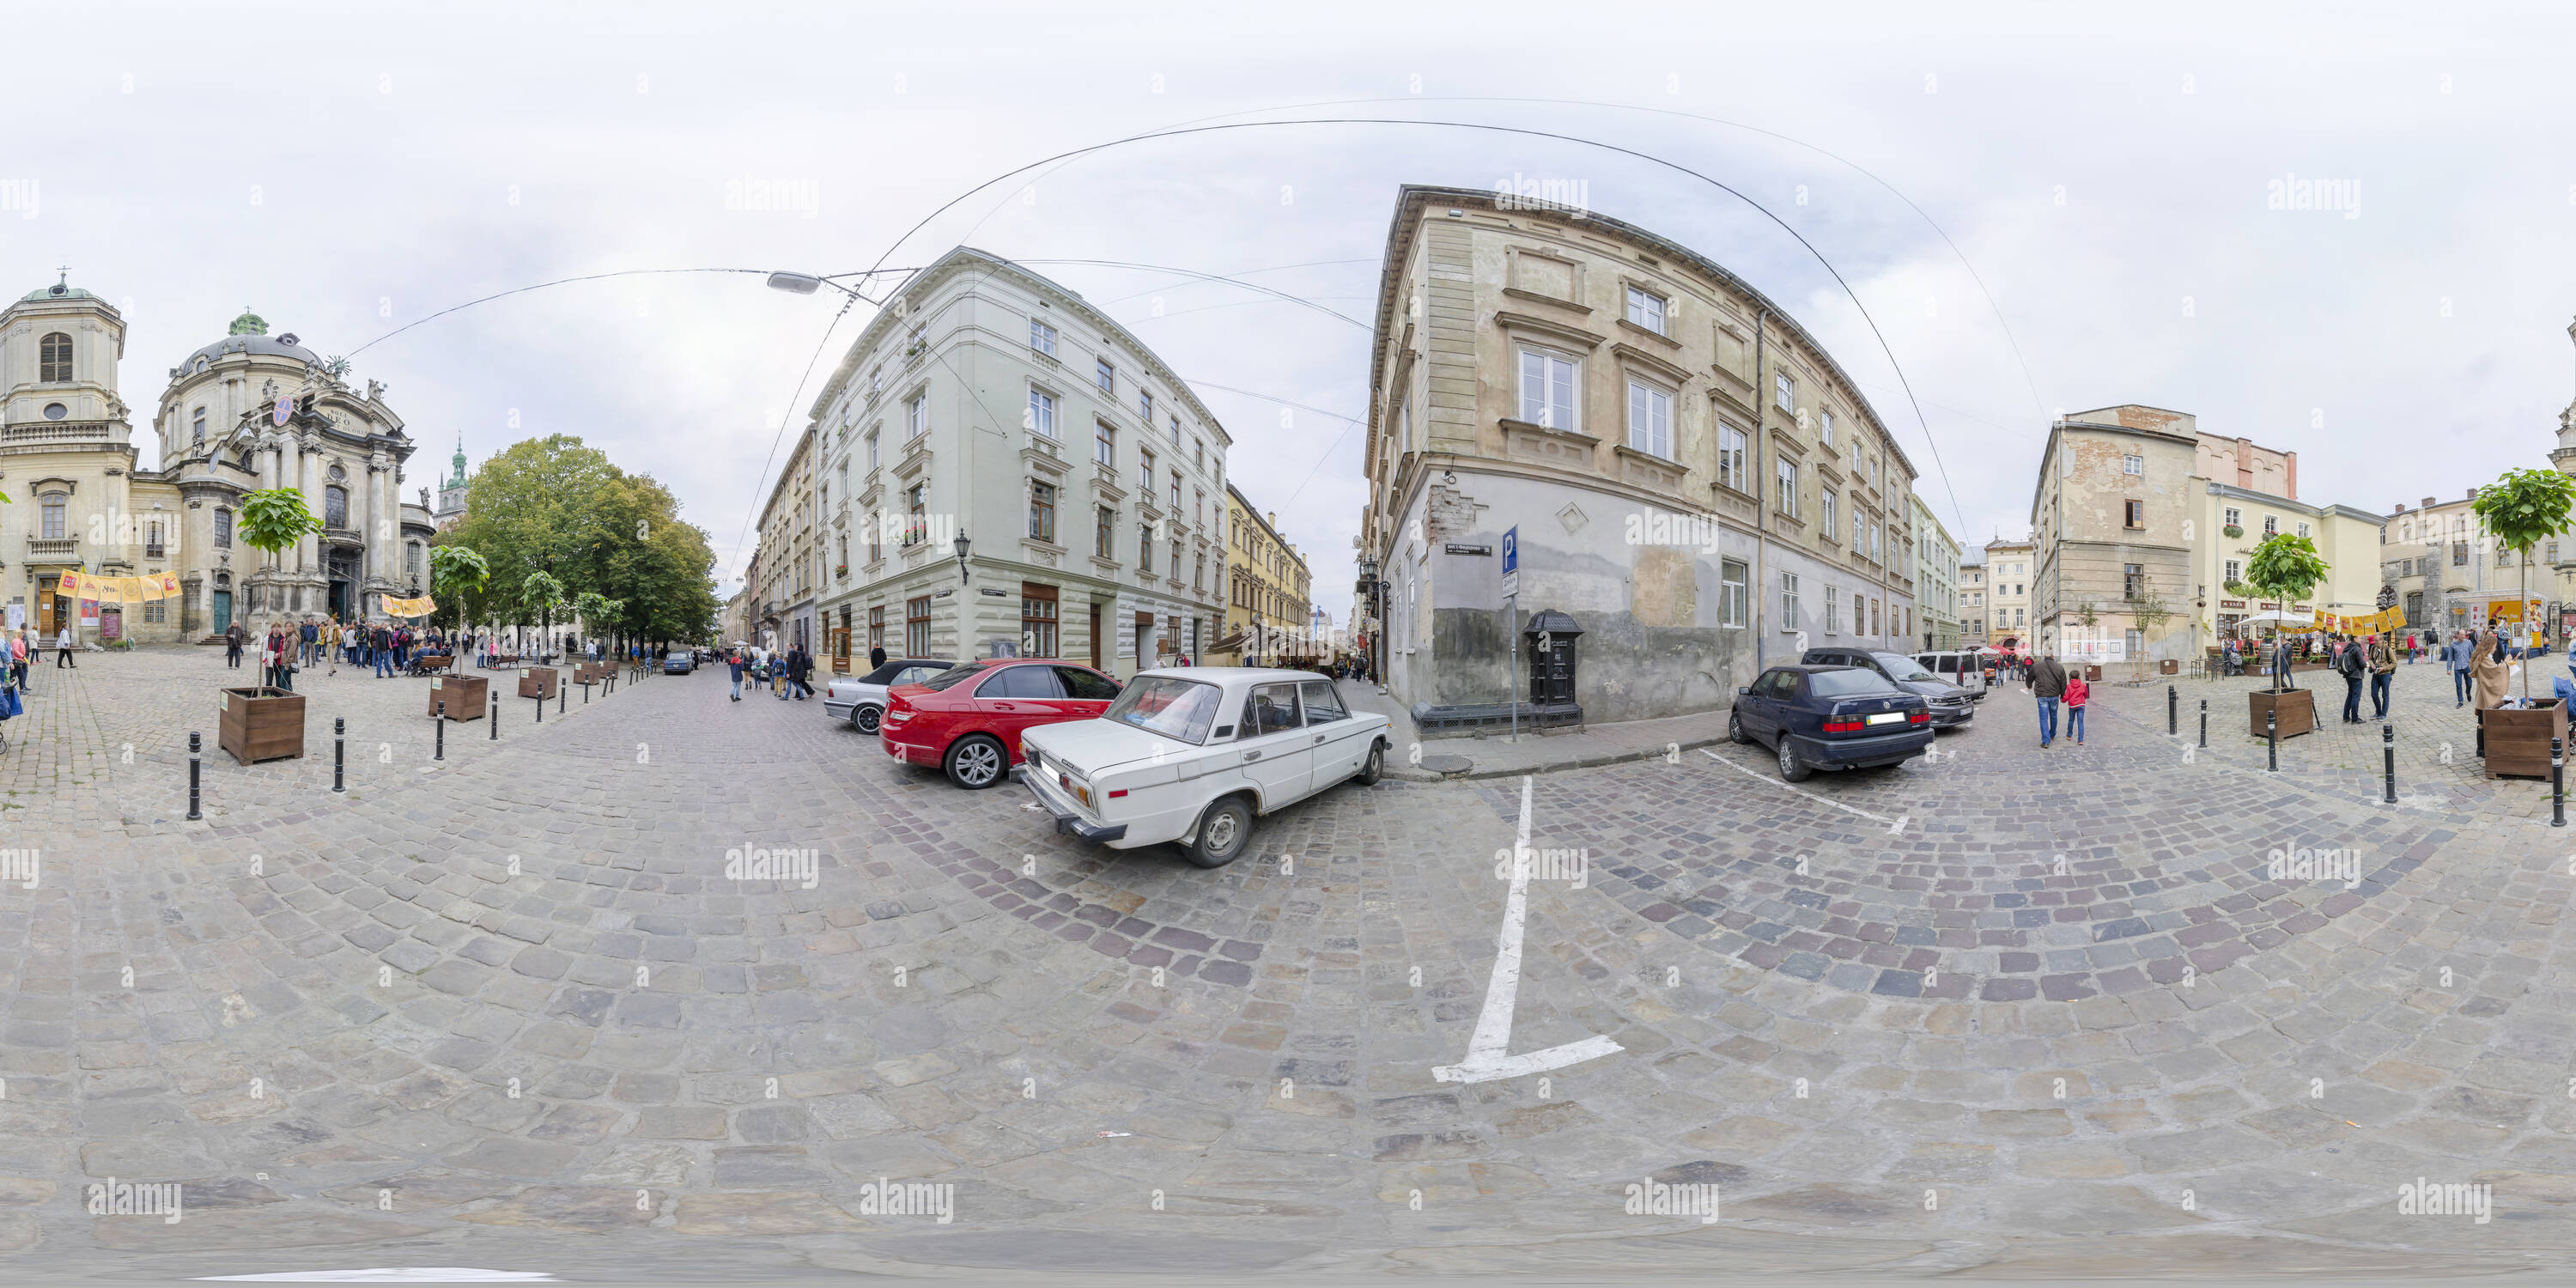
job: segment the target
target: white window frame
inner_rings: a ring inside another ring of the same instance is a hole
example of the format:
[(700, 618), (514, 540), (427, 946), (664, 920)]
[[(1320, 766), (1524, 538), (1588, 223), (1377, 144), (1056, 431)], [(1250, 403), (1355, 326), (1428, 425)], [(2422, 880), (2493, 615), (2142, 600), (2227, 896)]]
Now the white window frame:
[(907, 443), (925, 434), (928, 427), (927, 396), (926, 391), (916, 394), (905, 402), (904, 409)]
[(1820, 488), (1820, 530), (1824, 540), (1831, 541), (1836, 538), (1838, 513), (1837, 508), (1837, 494), (1830, 488)]
[(1819, 431), (1821, 443), (1827, 447), (1835, 446), (1833, 413), (1828, 410), (1819, 413)]
[(1743, 629), (1746, 625), (1746, 591), (1749, 566), (1741, 560), (1721, 559), (1720, 627), (1724, 629)]
[(2135, 454), (2124, 454), (2122, 458), (2122, 468), (2124, 474), (2134, 476), (2143, 476), (2144, 456)]
[(1057, 424), (1057, 402), (1054, 395), (1032, 384), (1029, 398), (1030, 428), (1035, 432), (1052, 440), (1058, 439)]
[(1102, 393), (1111, 395), (1114, 400), (1116, 378), (1114, 365), (1104, 358), (1096, 359), (1095, 374), (1095, 385)]
[(1799, 580), (1797, 573), (1784, 571), (1780, 575), (1780, 587), (1782, 614), (1781, 632), (1794, 634), (1798, 630)]
[[(1573, 433), (1582, 433), (1582, 360), (1562, 352), (1531, 345), (1517, 346), (1515, 362), (1518, 418), (1548, 428)], [(1535, 374), (1542, 387), (1533, 394), (1532, 380)], [(1561, 411), (1566, 424), (1555, 423)]]
[(2222, 526), (2242, 526), (2242, 512), (2240, 507), (2225, 507), (2222, 511)]
[(2263, 532), (2266, 537), (2278, 535), (2278, 516), (2268, 514), (2264, 516), (2263, 527)]
[(1775, 499), (1775, 508), (1788, 517), (1797, 518), (1800, 514), (1800, 505), (1798, 467), (1795, 462), (1782, 458), (1775, 462), (1775, 485), (1780, 493)]
[(1033, 317), (1030, 321), (1030, 346), (1034, 351), (1052, 357), (1056, 356), (1058, 335), (1055, 328)]
[(1775, 405), (1780, 411), (1795, 413), (1795, 382), (1791, 375), (1784, 370), (1775, 370)]
[(1718, 459), (1719, 479), (1722, 484), (1740, 493), (1750, 495), (1750, 480), (1746, 472), (1747, 437), (1744, 431), (1721, 421), (1719, 428)]
[(1839, 588), (1830, 584), (1825, 587), (1822, 633), (1827, 636), (1839, 635)]
[(1625, 289), (1625, 313), (1627, 321), (1659, 335), (1668, 335), (1668, 301), (1663, 297), (1636, 285), (1628, 285)]
[(1632, 377), (1628, 383), (1628, 444), (1631, 448), (1665, 460), (1674, 460), (1672, 416), (1674, 398), (1671, 392), (1646, 381)]

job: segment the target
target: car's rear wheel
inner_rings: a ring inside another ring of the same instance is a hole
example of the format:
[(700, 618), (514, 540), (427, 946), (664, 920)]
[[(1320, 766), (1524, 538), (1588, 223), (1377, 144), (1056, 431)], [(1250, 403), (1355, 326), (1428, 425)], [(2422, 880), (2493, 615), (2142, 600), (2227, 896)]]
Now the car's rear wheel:
[(1385, 747), (1384, 742), (1373, 742), (1368, 754), (1354, 780), (1364, 786), (1374, 785), (1381, 780)]
[(873, 706), (863, 704), (854, 708), (851, 717), (852, 726), (861, 734), (873, 735), (878, 732), (881, 721), (881, 711)]
[(1793, 740), (1784, 734), (1778, 741), (1776, 752), (1780, 777), (1786, 782), (1801, 782), (1811, 777), (1814, 771), (1803, 759), (1797, 751)]
[(1194, 865), (1207, 869), (1221, 868), (1236, 860), (1249, 846), (1253, 829), (1253, 812), (1244, 797), (1235, 794), (1212, 802), (1203, 813), (1184, 852)]
[(962, 788), (977, 790), (992, 787), (1003, 776), (1007, 757), (1002, 745), (988, 735), (977, 734), (961, 739), (950, 748), (946, 758), (946, 772), (951, 781)]

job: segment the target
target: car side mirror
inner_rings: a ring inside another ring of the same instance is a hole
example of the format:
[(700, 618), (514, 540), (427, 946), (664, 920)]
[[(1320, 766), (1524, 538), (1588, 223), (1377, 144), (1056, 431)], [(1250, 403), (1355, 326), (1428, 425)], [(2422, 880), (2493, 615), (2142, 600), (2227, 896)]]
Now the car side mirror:
[(1738, 697), (1749, 697), (1752, 691), (1748, 685), (1737, 688), (1736, 693)]

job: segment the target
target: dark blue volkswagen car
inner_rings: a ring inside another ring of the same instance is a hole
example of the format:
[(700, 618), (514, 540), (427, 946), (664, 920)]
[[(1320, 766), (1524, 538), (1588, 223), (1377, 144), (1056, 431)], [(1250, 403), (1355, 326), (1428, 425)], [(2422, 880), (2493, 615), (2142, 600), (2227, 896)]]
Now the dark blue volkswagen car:
[(1935, 739), (1928, 703), (1923, 696), (1900, 688), (1876, 671), (1847, 666), (1802, 664), (1772, 667), (1739, 692), (1728, 724), (1731, 741), (1769, 745), (1777, 756), (1780, 775), (1787, 782), (1803, 781), (1819, 769), (1836, 770), (1896, 764), (1920, 752)]

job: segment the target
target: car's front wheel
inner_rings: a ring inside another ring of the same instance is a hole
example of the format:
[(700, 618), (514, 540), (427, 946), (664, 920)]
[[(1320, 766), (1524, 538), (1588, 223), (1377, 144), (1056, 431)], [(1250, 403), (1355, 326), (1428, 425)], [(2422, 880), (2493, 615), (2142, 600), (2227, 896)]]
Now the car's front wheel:
[(1000, 780), (1005, 770), (1007, 755), (1001, 743), (987, 735), (977, 734), (961, 739), (951, 747), (946, 758), (946, 772), (951, 781), (962, 788), (976, 790), (990, 787)]
[(1744, 728), (1740, 715), (1730, 713), (1728, 728), (1728, 737), (1730, 742), (1737, 744), (1745, 744), (1751, 741)]
[(861, 734), (873, 735), (878, 732), (881, 721), (881, 711), (873, 706), (863, 704), (854, 708), (850, 718), (854, 728)]
[(1797, 751), (1793, 740), (1783, 734), (1776, 747), (1777, 760), (1780, 777), (1786, 782), (1801, 782), (1811, 777), (1814, 771), (1803, 759)]
[(1354, 780), (1364, 786), (1375, 785), (1382, 778), (1385, 743), (1375, 742), (1371, 746), (1367, 756)]
[(1203, 813), (1185, 852), (1194, 865), (1207, 869), (1221, 868), (1236, 860), (1248, 848), (1253, 828), (1253, 812), (1244, 797), (1235, 794), (1212, 802)]

